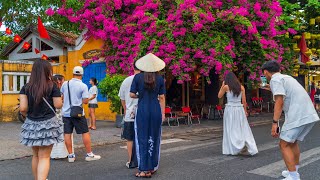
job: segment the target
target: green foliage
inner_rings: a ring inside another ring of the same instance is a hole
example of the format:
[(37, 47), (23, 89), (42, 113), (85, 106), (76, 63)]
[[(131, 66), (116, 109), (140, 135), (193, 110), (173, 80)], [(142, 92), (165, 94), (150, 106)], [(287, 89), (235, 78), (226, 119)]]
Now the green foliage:
[[(12, 38), (9, 36), (4, 35), (0, 35), (0, 53), (6, 45), (12, 41)], [(4, 57), (0, 57), (0, 59), (4, 59)]]
[[(37, 17), (40, 16), (44, 24), (57, 28), (61, 30), (70, 32), (79, 33), (79, 25), (74, 23), (70, 23), (67, 18), (62, 16), (56, 15), (50, 17), (46, 14), (46, 10), (51, 7), (56, 10), (57, 8), (62, 6), (63, 2), (64, 1), (58, 0), (3, 0), (0, 3), (1, 10), (0, 13), (1, 21), (5, 23), (6, 26), (12, 29), (14, 33), (18, 33), (31, 23), (37, 23)], [(66, 8), (72, 8), (76, 10), (83, 6), (83, 1), (73, 0), (66, 0)]]
[(111, 102), (111, 106), (110, 107), (111, 111), (120, 114), (121, 107), (121, 103), (120, 99), (118, 95), (120, 87), (126, 76), (117, 74), (113, 75), (107, 75), (101, 82), (100, 81), (98, 86), (100, 90), (100, 92), (101, 94), (108, 97), (108, 98)]

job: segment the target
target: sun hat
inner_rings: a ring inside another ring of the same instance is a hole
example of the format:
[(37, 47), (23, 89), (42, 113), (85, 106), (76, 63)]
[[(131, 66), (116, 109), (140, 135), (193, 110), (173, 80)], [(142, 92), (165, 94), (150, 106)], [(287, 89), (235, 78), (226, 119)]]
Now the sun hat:
[(136, 61), (135, 64), (138, 69), (145, 72), (157, 72), (165, 68), (165, 62), (153, 54), (151, 53), (149, 53)]
[(80, 66), (75, 66), (73, 70), (73, 74), (76, 75), (83, 75), (83, 68)]

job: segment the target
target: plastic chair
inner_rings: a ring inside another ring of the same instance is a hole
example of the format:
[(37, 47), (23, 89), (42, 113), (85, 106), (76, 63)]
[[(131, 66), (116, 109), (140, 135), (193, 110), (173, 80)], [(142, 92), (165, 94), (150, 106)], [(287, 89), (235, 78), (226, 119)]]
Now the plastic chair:
[(166, 119), (168, 123), (168, 124), (171, 128), (170, 121), (175, 121), (177, 122), (177, 126), (179, 126), (179, 122), (176, 115), (174, 114), (176, 113), (172, 113), (172, 111), (171, 107), (166, 107), (165, 110)]
[(182, 112), (184, 113), (188, 113), (189, 115), (188, 119), (190, 122), (191, 125), (192, 123), (192, 119), (197, 119), (199, 124), (200, 124), (200, 115), (196, 114), (193, 114), (190, 108), (191, 107), (182, 107)]
[(216, 109), (218, 112), (219, 117), (222, 118), (223, 118), (223, 109), (221, 105), (216, 105)]

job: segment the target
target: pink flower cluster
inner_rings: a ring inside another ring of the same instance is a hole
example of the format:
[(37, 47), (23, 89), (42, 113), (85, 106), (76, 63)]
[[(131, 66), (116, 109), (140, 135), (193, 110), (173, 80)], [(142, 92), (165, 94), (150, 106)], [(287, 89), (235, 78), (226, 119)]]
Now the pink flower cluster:
[[(259, 0), (255, 1), (241, 0), (236, 1), (226, 0), (212, 0), (202, 1), (196, 0), (180, 1), (164, 0), (160, 1), (148, 0), (85, 0), (84, 5), (80, 10), (74, 11), (65, 4), (56, 10), (57, 14), (67, 17), (71, 23), (79, 23), (81, 29), (88, 29), (85, 37), (105, 40), (103, 51), (109, 73), (133, 73), (133, 62), (147, 53), (151, 52), (163, 59), (171, 73), (178, 78), (179, 83), (191, 80), (191, 74), (196, 71), (208, 77), (212, 70), (216, 73), (222, 73), (232, 70), (235, 66), (250, 73), (250, 80), (257, 80), (261, 72), (257, 71), (265, 60), (275, 59), (281, 62), (285, 61), (282, 56), (286, 51), (277, 38), (287, 32), (293, 34), (297, 32), (293, 29), (280, 29), (284, 22), (280, 20), (282, 9), (277, 0)], [(51, 16), (56, 13), (50, 7), (46, 13)], [(90, 61), (83, 64), (88, 65)]]

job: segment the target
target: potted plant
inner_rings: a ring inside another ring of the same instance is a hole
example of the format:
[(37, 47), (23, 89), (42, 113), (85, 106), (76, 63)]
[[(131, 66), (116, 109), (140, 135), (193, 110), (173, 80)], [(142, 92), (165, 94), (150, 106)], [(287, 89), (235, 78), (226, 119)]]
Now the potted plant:
[(112, 112), (117, 113), (116, 118), (116, 125), (117, 127), (121, 127), (122, 118), (122, 108), (121, 101), (118, 95), (120, 87), (126, 76), (118, 74), (114, 74), (116, 75), (107, 75), (101, 82), (100, 81), (98, 86), (100, 90), (100, 92), (103, 96), (107, 97), (110, 102), (111, 102), (110, 109)]

